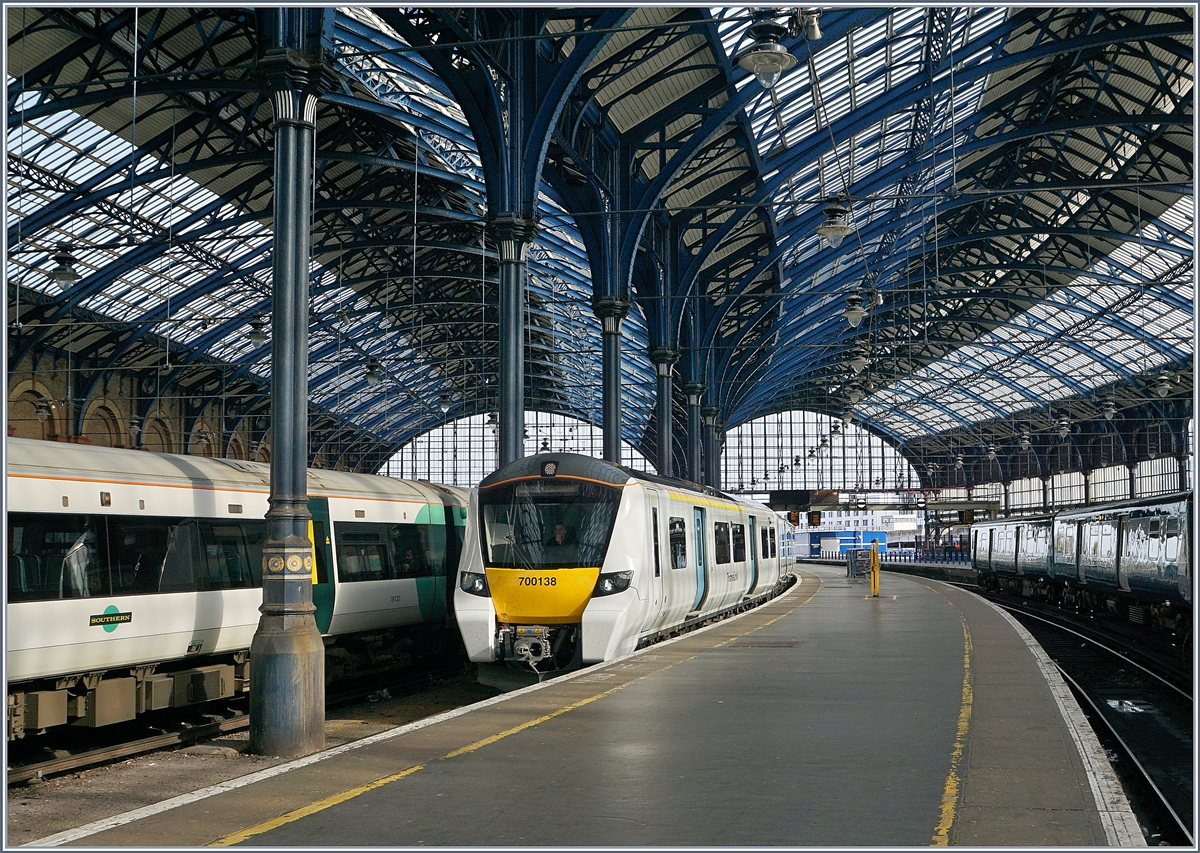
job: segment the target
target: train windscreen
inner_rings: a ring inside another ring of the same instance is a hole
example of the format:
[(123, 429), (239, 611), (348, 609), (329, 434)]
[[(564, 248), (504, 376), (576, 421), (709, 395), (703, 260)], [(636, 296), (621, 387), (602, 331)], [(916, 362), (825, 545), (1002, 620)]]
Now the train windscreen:
[(490, 567), (540, 569), (602, 566), (621, 497), (620, 489), (602, 484), (566, 478), (541, 478), (507, 483), (481, 490), (479, 501), (481, 513), (485, 563)]

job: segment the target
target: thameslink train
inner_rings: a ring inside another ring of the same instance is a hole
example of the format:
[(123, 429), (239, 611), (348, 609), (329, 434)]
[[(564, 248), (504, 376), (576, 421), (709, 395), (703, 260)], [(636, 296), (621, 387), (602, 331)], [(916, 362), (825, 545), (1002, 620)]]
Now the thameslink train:
[(642, 642), (774, 590), (781, 579), (776, 515), (769, 509), (679, 480), (657, 477), (583, 455), (542, 453), (499, 468), (472, 492), (454, 602), (457, 623), (472, 662), (501, 665), (541, 676), (577, 666), (608, 660), (632, 652)]
[(1055, 514), (977, 522), (972, 527), (972, 567), (978, 570), (981, 585), (1080, 609), (1105, 610), (1135, 623), (1185, 636), (1191, 631), (1193, 591), (1191, 540), (1193, 499), (1190, 492), (1060, 511)]
[[(250, 644), (260, 619), (262, 547), (270, 486), (269, 464), (15, 439), (7, 441), (7, 696), (9, 740), (60, 725), (100, 726), (131, 719), (143, 712), (233, 696), (248, 688)], [(308, 488), (314, 558), (313, 598), (317, 626), (325, 638), (327, 679), (406, 656), (417, 635), (446, 626), (448, 601), (465, 525), (467, 491), (384, 477), (310, 469)]]

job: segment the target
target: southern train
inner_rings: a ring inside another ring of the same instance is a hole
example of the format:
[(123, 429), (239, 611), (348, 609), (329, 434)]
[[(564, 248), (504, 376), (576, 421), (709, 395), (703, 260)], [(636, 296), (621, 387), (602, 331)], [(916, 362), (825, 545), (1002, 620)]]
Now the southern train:
[[(144, 712), (233, 696), (246, 690), (250, 673), (249, 650), (261, 607), (261, 555), (270, 486), (270, 466), (261, 463), (14, 439), (7, 441), (7, 696), (9, 741), (64, 724), (93, 727), (129, 720)], [(445, 627), (465, 521), (467, 491), (398, 479), (325, 470), (309, 470), (308, 488), (314, 558), (313, 599), (316, 623), (326, 642), (326, 674), (331, 679), (394, 661)]]
[(773, 591), (781, 581), (777, 515), (765, 506), (742, 501), (692, 483), (650, 475), (577, 454), (537, 454), (499, 468), (472, 491), (454, 604), (457, 623), (470, 659), (480, 665), (481, 680), (506, 668), (537, 678), (630, 653), (640, 644)]
[(1043, 600), (1083, 611), (1109, 613), (1133, 623), (1173, 634), (1180, 642), (1191, 638), (1193, 589), (1191, 545), (1193, 494), (1179, 494), (1064, 510), (1053, 514), (978, 522), (972, 526), (972, 564), (983, 587)]

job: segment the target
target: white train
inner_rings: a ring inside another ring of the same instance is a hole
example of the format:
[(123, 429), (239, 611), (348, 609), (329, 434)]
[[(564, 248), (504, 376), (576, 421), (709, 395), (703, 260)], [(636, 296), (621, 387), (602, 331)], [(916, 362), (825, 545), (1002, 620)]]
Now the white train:
[(979, 571), (979, 583), (986, 588), (1038, 599), (1084, 611), (1105, 611), (1128, 621), (1187, 638), (1192, 630), (1193, 589), (1192, 536), (1193, 495), (1189, 492), (1062, 510), (1051, 515), (1006, 518), (976, 523), (972, 526), (972, 567)]
[(603, 461), (575, 454), (539, 454), (504, 466), (485, 479), (472, 495), (454, 602), (456, 617), (470, 659), (481, 664), (500, 663), (540, 675), (628, 654), (642, 642), (775, 589), (780, 577), (777, 516), (767, 507), (741, 501), (691, 483), (648, 475)]
[[(259, 463), (12, 439), (7, 442), (7, 683), (9, 740), (65, 723), (94, 727), (131, 719), (141, 712), (231, 696), (248, 688), (248, 651), (261, 614), (261, 553), (270, 486), (270, 467)], [(448, 595), (458, 561), (467, 491), (390, 478), (310, 469), (308, 487), (315, 561), (313, 596), (318, 627), (327, 640), (326, 672), (329, 679), (406, 654), (416, 629), (446, 625)]]

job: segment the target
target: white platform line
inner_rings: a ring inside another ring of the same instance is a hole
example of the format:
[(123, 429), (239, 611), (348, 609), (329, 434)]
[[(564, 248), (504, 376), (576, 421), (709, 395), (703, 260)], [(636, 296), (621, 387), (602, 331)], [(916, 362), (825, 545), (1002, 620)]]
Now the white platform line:
[[(759, 609), (754, 608), (617, 658), (475, 703), (426, 718), (317, 753), (136, 809), (25, 843), (20, 847), (52, 847), (61, 845), (220, 794), (275, 777), (357, 749), (394, 738), (552, 685), (597, 672), (631, 658), (707, 631)], [(785, 601), (800, 587), (799, 577), (791, 588), (763, 606)]]
[(1008, 621), (1032, 652), (1047, 682), (1083, 762), (1093, 797), (1110, 846), (1123, 847), (1145, 847), (1147, 844), (1122, 788), (1121, 784), (1095, 734), (1061, 674), (1045, 652), (1024, 627), (1009, 612), (989, 601), (990, 605)]

